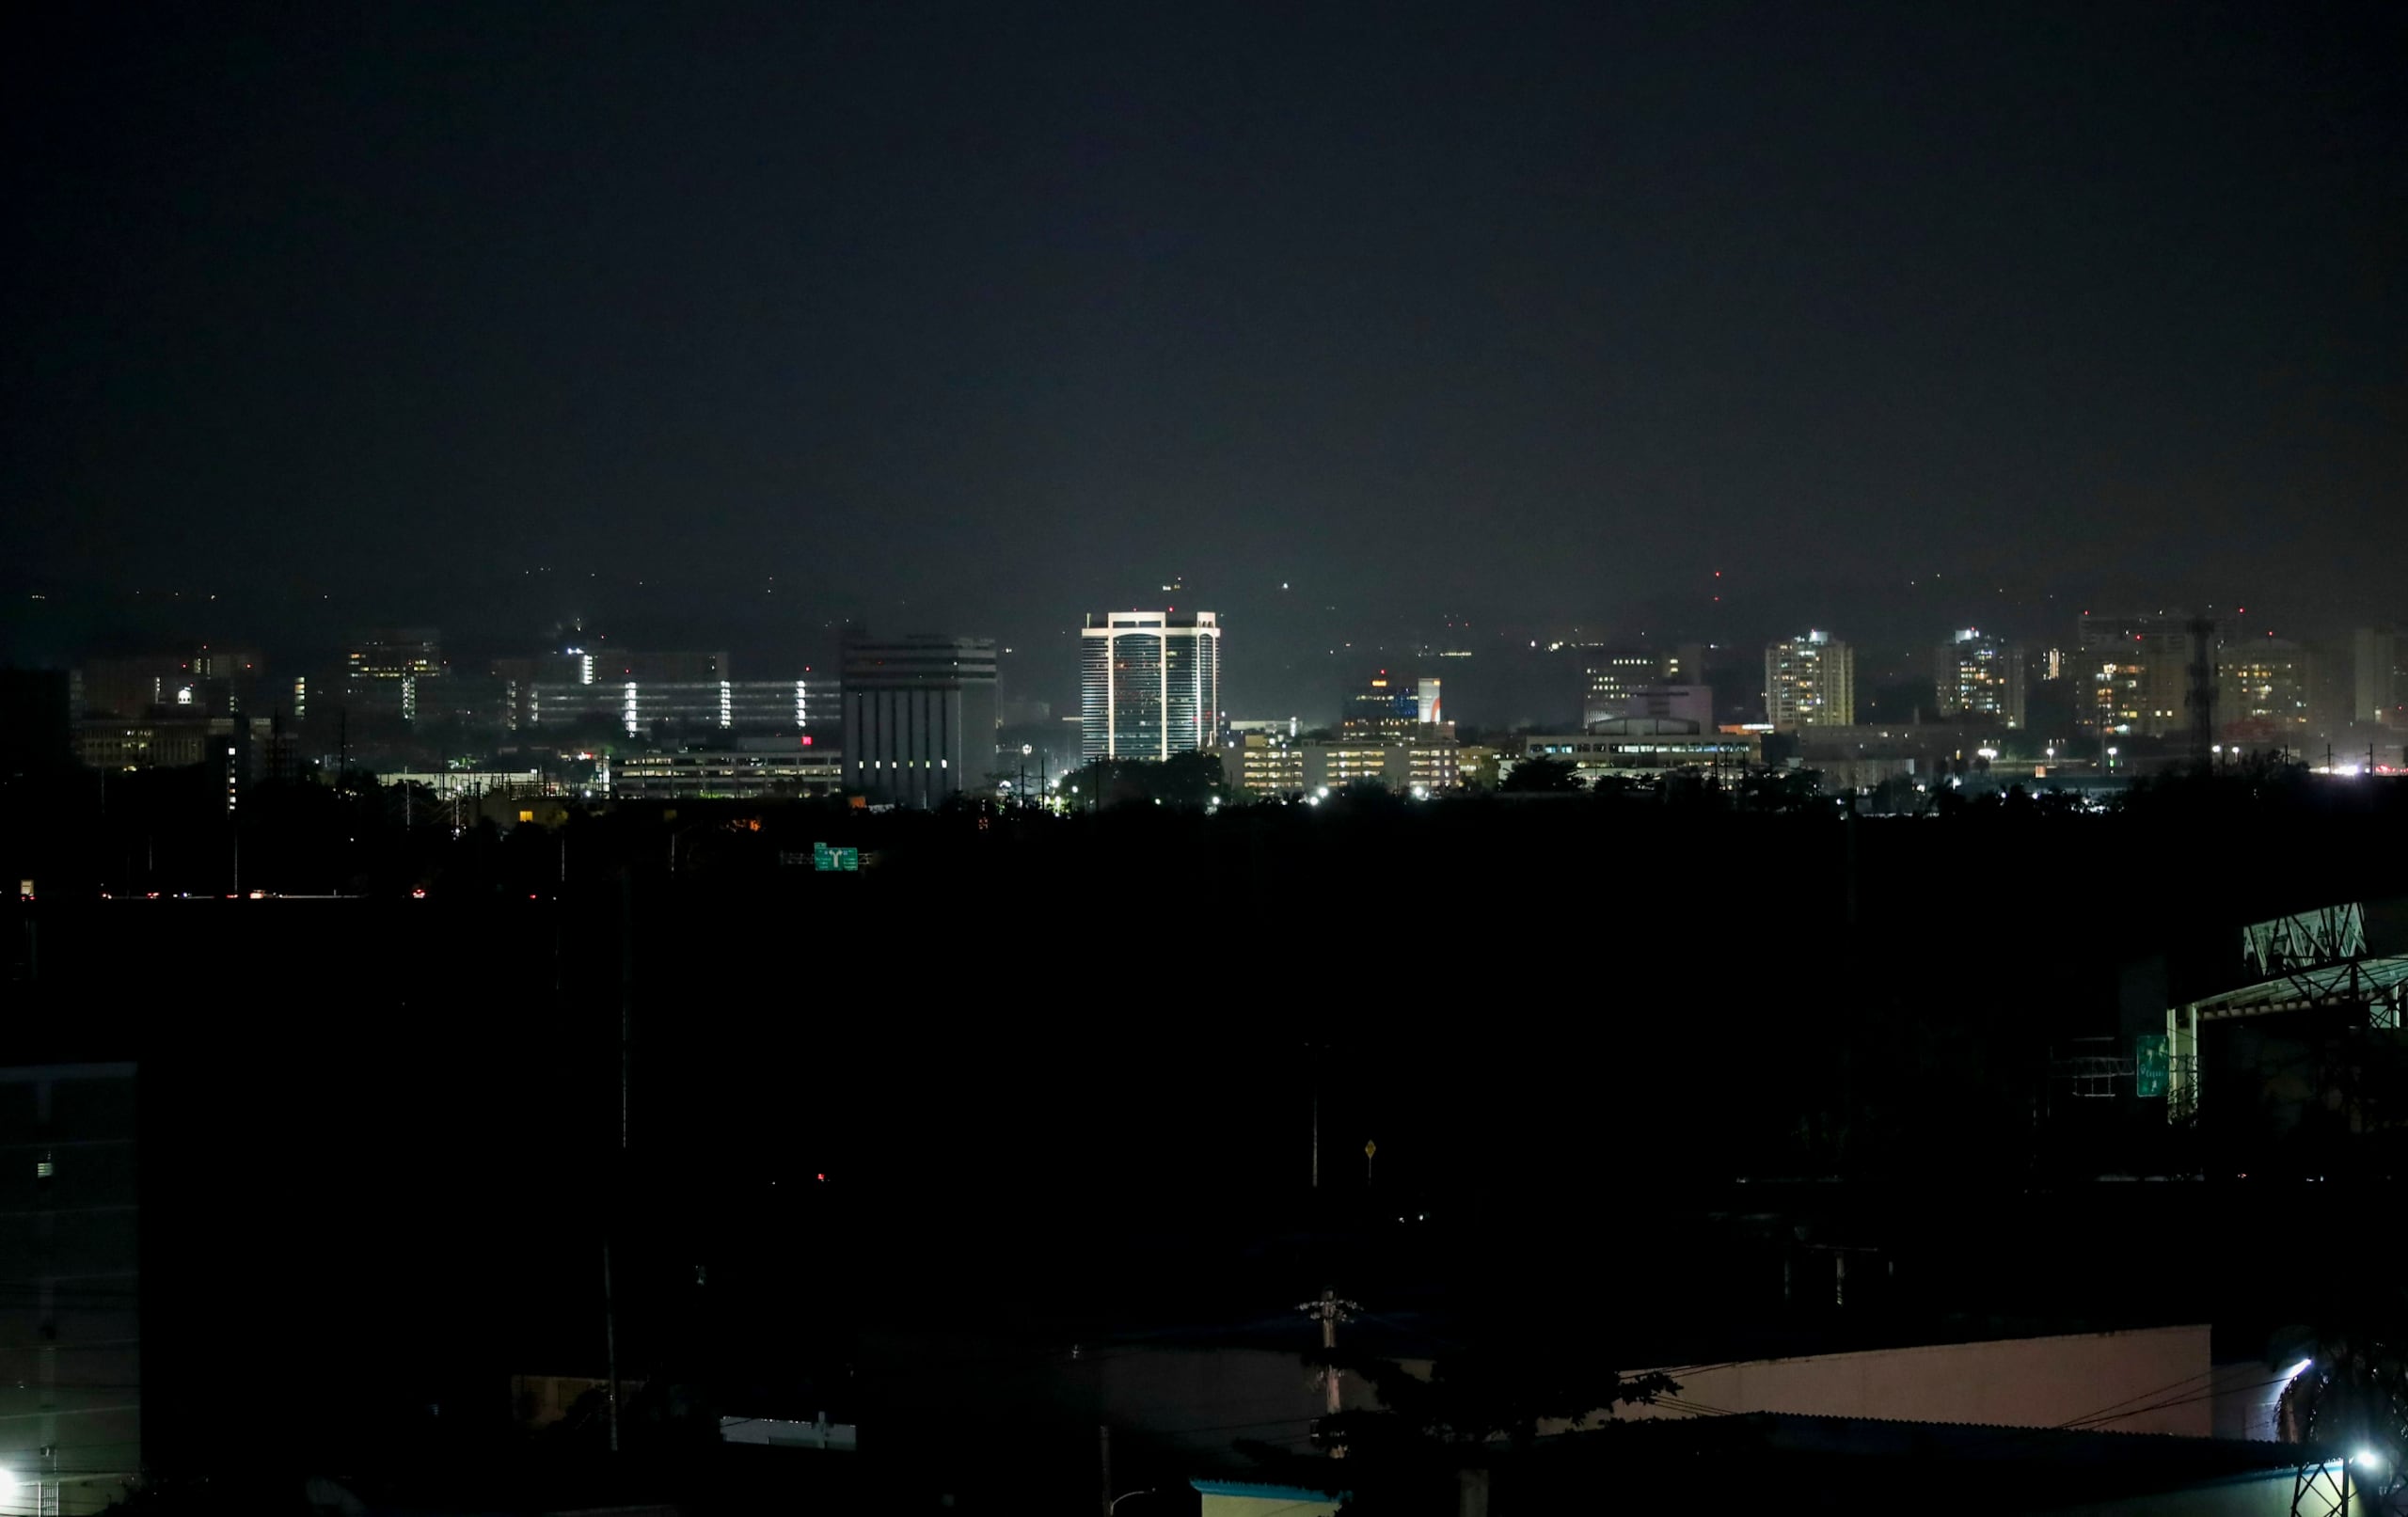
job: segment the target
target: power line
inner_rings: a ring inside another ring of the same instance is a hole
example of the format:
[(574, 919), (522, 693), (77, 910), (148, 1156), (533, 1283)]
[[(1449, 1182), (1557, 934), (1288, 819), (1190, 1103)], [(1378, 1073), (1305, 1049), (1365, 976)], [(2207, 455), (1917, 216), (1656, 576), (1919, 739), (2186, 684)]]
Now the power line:
[(2212, 1377), (2217, 1372), (2212, 1367), (2210, 1370), (2185, 1377), (2174, 1383), (2131, 1396), (2057, 1424), (2058, 1428), (2072, 1428), (2090, 1421), (2116, 1409), (2134, 1402), (2169, 1394), (2202, 1379)]

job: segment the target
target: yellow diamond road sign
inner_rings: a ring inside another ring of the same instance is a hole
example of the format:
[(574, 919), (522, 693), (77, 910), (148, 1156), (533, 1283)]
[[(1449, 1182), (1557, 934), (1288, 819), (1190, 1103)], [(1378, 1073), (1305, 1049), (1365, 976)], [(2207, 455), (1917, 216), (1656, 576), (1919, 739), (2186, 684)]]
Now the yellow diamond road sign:
[(1376, 1143), (1372, 1141), (1367, 1141), (1364, 1149), (1367, 1159), (1374, 1157), (1376, 1153)]

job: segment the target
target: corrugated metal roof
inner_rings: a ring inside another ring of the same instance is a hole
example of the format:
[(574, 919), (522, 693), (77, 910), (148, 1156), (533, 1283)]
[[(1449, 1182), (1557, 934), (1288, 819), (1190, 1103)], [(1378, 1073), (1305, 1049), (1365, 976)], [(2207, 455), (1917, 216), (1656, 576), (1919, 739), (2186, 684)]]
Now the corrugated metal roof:
[(2408, 982), (2408, 955), (2361, 959), (2290, 972), (2193, 1002), (2202, 1019), (2220, 1019), (2289, 1011), (2357, 1005)]

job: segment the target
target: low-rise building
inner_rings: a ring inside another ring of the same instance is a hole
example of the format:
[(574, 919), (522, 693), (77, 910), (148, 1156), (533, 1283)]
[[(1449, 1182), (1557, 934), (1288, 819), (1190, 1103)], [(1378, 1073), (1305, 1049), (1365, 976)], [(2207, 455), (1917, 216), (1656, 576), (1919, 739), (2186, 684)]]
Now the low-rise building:
[(750, 798), (832, 795), (842, 784), (842, 755), (834, 750), (812, 748), (772, 751), (727, 751), (660, 752), (624, 755), (615, 760), (610, 772), (610, 792), (614, 798), (644, 799), (694, 798)]
[(1305, 787), (1302, 745), (1291, 736), (1270, 731), (1237, 732), (1220, 751), (1225, 776), (1230, 790), (1245, 795), (1266, 797), (1300, 793)]
[(1451, 737), (1429, 731), (1426, 735), (1381, 738), (1369, 736), (1291, 741), (1268, 734), (1247, 733), (1222, 750), (1225, 775), (1233, 790), (1259, 797), (1309, 793), (1373, 781), (1399, 794), (1426, 795), (1457, 788), (1462, 782), (1461, 750)]
[(378, 777), (382, 784), (412, 784), (434, 791), (438, 797), (491, 795), (513, 796), (544, 793), (547, 787), (540, 769), (520, 770), (455, 770), (386, 773)]
[[(1572, 764), (1579, 779), (1592, 782), (1598, 778), (1652, 779), (1672, 773), (1698, 771), (1734, 776), (1762, 763), (1762, 739), (1759, 735), (1689, 731), (1687, 722), (1656, 723), (1646, 719), (1631, 719), (1624, 721), (1600, 723), (1595, 730), (1576, 735), (1530, 735), (1515, 739), (1500, 756), (1500, 774), (1510, 774), (1510, 764), (1531, 758), (1552, 758)], [(1646, 730), (1659, 725), (1680, 729), (1671, 731)]]
[(87, 718), (76, 723), (75, 743), (78, 761), (87, 767), (106, 771), (125, 771), (188, 766), (201, 763), (209, 751), (210, 721), (205, 716), (181, 719), (131, 719), (113, 718)]
[(598, 679), (593, 683), (538, 681), (513, 703), (522, 730), (561, 729), (609, 724), (634, 737), (651, 730), (655, 723), (736, 732), (812, 732), (831, 735), (838, 720), (837, 683), (822, 676), (785, 679), (729, 680)]

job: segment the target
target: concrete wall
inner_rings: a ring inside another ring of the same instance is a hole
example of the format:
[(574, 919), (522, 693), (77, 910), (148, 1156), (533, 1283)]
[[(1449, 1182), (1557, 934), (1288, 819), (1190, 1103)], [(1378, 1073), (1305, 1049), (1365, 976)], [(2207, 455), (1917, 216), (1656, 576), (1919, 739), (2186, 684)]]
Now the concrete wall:
[[(1301, 1363), (1302, 1342), (1296, 1351), (1212, 1348), (1106, 1349), (1094, 1358), (1099, 1410), (1105, 1419), (1201, 1455), (1226, 1456), (1236, 1440), (1254, 1440), (1301, 1453), (1308, 1451), (1310, 1424), (1324, 1412), (1324, 1397), (1315, 1383), (1315, 1371)], [(1367, 1388), (1356, 1376), (1345, 1376), (1340, 1383), (1342, 1404), (1356, 1409), (1372, 1403)]]
[(1199, 1495), (1199, 1517), (1329, 1517), (1338, 1510), (1343, 1496), (1326, 1495), (1321, 1491), (1286, 1485), (1236, 1480), (1198, 1479), (1192, 1484)]
[(1206, 1493), (1200, 1496), (1200, 1517), (1330, 1517), (1339, 1509), (1337, 1501), (1301, 1500), (1290, 1497), (1262, 1497)]
[[(2210, 1328), (2204, 1324), (2136, 1331), (1950, 1344), (1745, 1363), (1674, 1371), (1680, 1402), (1732, 1413), (1770, 1412), (1902, 1420), (2052, 1428), (2103, 1413), (2114, 1420), (2084, 1424), (2107, 1430), (2209, 1437), (2216, 1431), (2215, 1393), (2222, 1383), (2210, 1358)], [(1661, 1406), (1620, 1409), (1624, 1417), (1685, 1416), (1698, 1414)]]
[[(2156, 1494), (2131, 1496), (2063, 1509), (2058, 1517), (2291, 1517), (2294, 1476), (2288, 1470)], [(2368, 1509), (2353, 1493), (2351, 1517)]]

